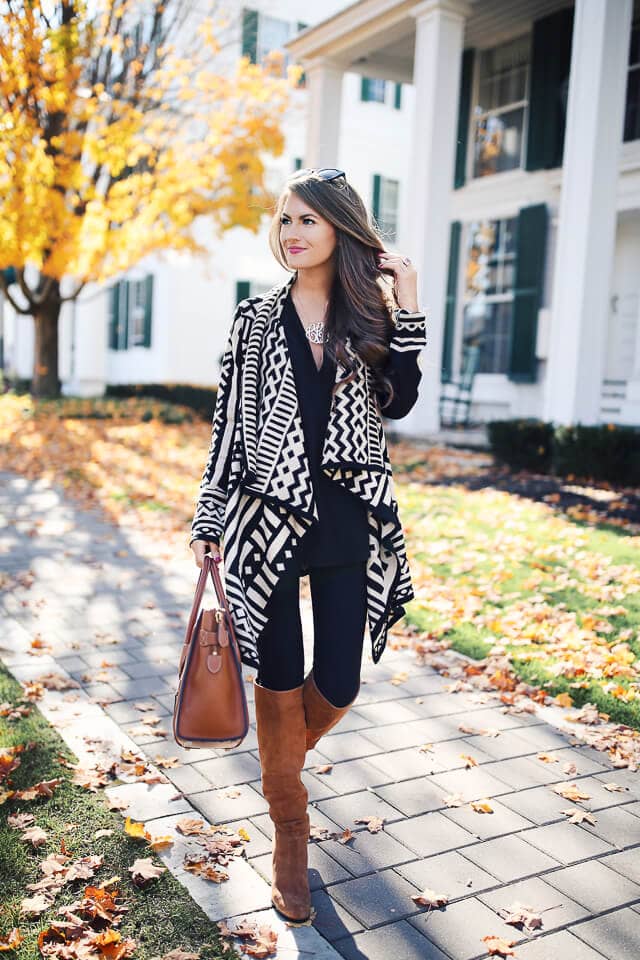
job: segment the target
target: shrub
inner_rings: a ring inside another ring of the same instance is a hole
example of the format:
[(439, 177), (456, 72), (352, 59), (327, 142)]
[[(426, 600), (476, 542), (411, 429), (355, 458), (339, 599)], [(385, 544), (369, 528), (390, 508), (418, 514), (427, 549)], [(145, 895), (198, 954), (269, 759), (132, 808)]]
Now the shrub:
[(535, 420), (514, 419), (488, 422), (488, 434), (492, 452), (497, 460), (515, 469), (527, 469), (538, 472), (549, 473), (564, 477), (570, 475), (580, 478), (605, 481), (630, 486), (640, 484), (640, 429), (633, 427), (611, 425), (585, 426), (581, 425), (563, 426)]

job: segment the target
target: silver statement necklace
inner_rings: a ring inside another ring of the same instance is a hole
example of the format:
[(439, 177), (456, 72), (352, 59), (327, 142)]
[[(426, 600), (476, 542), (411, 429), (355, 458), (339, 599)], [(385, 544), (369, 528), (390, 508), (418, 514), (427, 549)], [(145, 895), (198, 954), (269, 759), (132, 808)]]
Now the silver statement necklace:
[[(325, 324), (319, 320), (308, 324), (300, 317), (307, 338), (314, 343), (325, 343), (329, 341), (331, 336), (329, 332), (325, 330)], [(325, 313), (329, 301), (327, 300), (324, 306)], [(299, 316), (300, 316), (300, 311), (297, 305), (295, 306)]]

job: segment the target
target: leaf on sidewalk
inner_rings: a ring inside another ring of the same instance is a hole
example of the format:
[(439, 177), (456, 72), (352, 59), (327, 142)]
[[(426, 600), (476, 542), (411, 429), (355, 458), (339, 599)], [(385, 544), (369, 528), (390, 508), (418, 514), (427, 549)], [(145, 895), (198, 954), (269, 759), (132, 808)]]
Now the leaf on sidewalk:
[(450, 901), (447, 895), (440, 894), (429, 888), (424, 888), (420, 894), (411, 895), (411, 899), (417, 904), (421, 906), (426, 906), (430, 908), (439, 908), (444, 906)]
[(521, 926), (525, 929), (531, 931), (542, 927), (542, 919), (539, 913), (529, 906), (523, 905), (519, 901), (515, 901), (509, 908), (501, 908), (496, 911), (499, 916), (507, 923), (516, 926)]
[(576, 808), (570, 808), (560, 811), (568, 816), (568, 822), (579, 824), (585, 821), (593, 825), (597, 822), (597, 818), (591, 813), (582, 809)]
[(491, 814), (495, 812), (494, 811), (489, 802), (487, 798), (483, 798), (485, 799), (475, 801), (471, 801), (470, 805), (472, 809), (476, 812), (481, 813), (487, 813)]
[(556, 784), (552, 786), (553, 791), (560, 795), (565, 799), (568, 799), (574, 802), (591, 799), (590, 795), (581, 791), (576, 783), (572, 784)]
[(443, 801), (446, 806), (451, 808), (463, 806), (467, 802), (459, 793), (455, 793), (444, 797)]
[(362, 823), (366, 824), (370, 833), (377, 833), (383, 828), (384, 818), (380, 818), (375, 816), (365, 816), (367, 817), (354, 818), (354, 823)]
[(201, 834), (205, 828), (205, 823), (202, 819), (188, 818), (184, 818), (176, 822), (176, 829), (184, 835), (194, 835)]
[(482, 938), (486, 945), (487, 952), (492, 956), (498, 956), (503, 957), (516, 956), (514, 952), (510, 948), (515, 945), (516, 940), (508, 942), (501, 937), (492, 935), (489, 935)]

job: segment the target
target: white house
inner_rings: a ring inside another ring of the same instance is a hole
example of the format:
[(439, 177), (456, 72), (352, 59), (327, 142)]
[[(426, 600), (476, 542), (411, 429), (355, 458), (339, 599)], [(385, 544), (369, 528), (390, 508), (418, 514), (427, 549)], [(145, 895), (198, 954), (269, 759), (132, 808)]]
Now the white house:
[(429, 314), (430, 342), (425, 350), (420, 400), (398, 428), (416, 435), (437, 430), (441, 381), (458, 377), (466, 343), (480, 344), (479, 367), (473, 386), (473, 416), (478, 419), (521, 416), (541, 417), (558, 422), (640, 424), (640, 8), (631, 0), (422, 0), (362, 0), (301, 34), (286, 46), (305, 68), (310, 93), (305, 165), (348, 165), (351, 138), (338, 112), (343, 78), (355, 72), (390, 83), (413, 84), (409, 178), (400, 184), (402, 207), (398, 245), (420, 267), (422, 304)]
[[(301, 166), (340, 166), (363, 196), (385, 232), (387, 246), (412, 256), (420, 275), (420, 301), (429, 316), (429, 342), (421, 358), (423, 376), (419, 402), (394, 429), (416, 437), (438, 432), (441, 383), (457, 379), (471, 343), (480, 346), (472, 396), (473, 420), (529, 415), (566, 423), (612, 422), (640, 425), (640, 3), (627, 0), (381, 0), (313, 5), (295, 0), (264, 1), (236, 7), (236, 51), (259, 61), (270, 49), (282, 49), (305, 69), (305, 85), (295, 92), (286, 123), (285, 155), (270, 162), (269, 183), (277, 190), (291, 171)], [(117, 285), (91, 290), (63, 316), (60, 348), (65, 393), (101, 393), (107, 383), (152, 382), (214, 383), (236, 300), (266, 289), (286, 275), (268, 250), (268, 218), (258, 236), (239, 228), (207, 241), (212, 254), (204, 261), (172, 254), (142, 263)], [(4, 354), (15, 372), (30, 376), (32, 332), (21, 317), (15, 325), (8, 319)]]

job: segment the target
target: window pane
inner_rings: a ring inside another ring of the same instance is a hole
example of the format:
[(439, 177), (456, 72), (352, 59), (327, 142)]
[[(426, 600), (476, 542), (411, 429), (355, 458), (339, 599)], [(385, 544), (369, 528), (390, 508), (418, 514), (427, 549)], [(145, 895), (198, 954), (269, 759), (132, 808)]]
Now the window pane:
[(522, 138), (524, 122), (524, 106), (514, 110), (505, 112), (496, 116), (490, 115), (476, 120), (474, 152), (474, 176), (478, 177), (516, 168), (521, 165)]
[(483, 112), (505, 106), (525, 99), (526, 91), (527, 73), (530, 51), (530, 36), (527, 34), (505, 44), (483, 51), (480, 56), (479, 96), (478, 111)]
[(629, 71), (626, 98), (624, 132), (623, 137), (624, 141), (628, 141), (636, 139), (640, 139), (640, 67)]
[(472, 222), (468, 225), (466, 254), (463, 332), (463, 343), (478, 344), (481, 348), (478, 372), (489, 373), (503, 373), (507, 371), (512, 317), (513, 296), (518, 218), (514, 217), (497, 220), (481, 220)]
[(257, 48), (257, 63), (262, 63), (267, 54), (273, 51), (282, 51), (283, 55), (285, 68), (289, 61), (289, 56), (284, 50), (284, 43), (291, 37), (291, 26), (288, 21), (266, 16), (260, 12)]
[(508, 359), (513, 310), (513, 301), (494, 302), (478, 299), (467, 304), (464, 311), (463, 332), (464, 343), (478, 343), (481, 347), (478, 373), (506, 373), (508, 369)]

